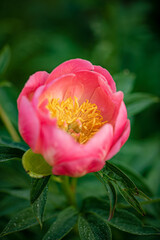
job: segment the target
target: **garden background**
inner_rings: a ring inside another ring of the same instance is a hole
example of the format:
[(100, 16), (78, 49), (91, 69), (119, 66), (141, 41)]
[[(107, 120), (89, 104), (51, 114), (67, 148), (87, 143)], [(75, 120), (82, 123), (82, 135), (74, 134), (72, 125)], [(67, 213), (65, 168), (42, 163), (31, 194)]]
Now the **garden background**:
[[(29, 76), (35, 72), (42, 70), (50, 72), (58, 65), (66, 60), (78, 57), (89, 60), (94, 64), (103, 66), (109, 71), (117, 83), (117, 88), (126, 94), (126, 102), (131, 123), (131, 134), (128, 141), (119, 153), (110, 162), (120, 163), (128, 172), (132, 169), (135, 174), (132, 178), (136, 181), (141, 178), (144, 184), (142, 190), (146, 193), (150, 192), (151, 198), (156, 199), (154, 203), (144, 205), (147, 214), (142, 220), (147, 224), (160, 227), (160, 206), (157, 199), (160, 199), (160, 146), (159, 142), (160, 134), (158, 95), (160, 95), (160, 85), (159, 81), (160, 73), (160, 55), (159, 8), (158, 1), (126, 0), (122, 1), (88, 0), (29, 0), (25, 1), (15, 0), (1, 0), (0, 5), (0, 99), (0, 103), (15, 129), (17, 129), (17, 118), (16, 99)], [(2, 230), (12, 216), (18, 211), (29, 205), (29, 190), (30, 180), (22, 167), (21, 162), (12, 161), (1, 163), (0, 168), (0, 230)], [(103, 196), (103, 190), (90, 173), (86, 176), (80, 179), (77, 191), (77, 198), (82, 196)], [(3, 239), (26, 239), (31, 238), (39, 240), (48, 227), (49, 221), (40, 233), (39, 226), (32, 227), (31, 229), (9, 235)], [(48, 204), (50, 211), (60, 208), (65, 201), (56, 188), (50, 187)], [(113, 228), (113, 240), (131, 239), (153, 239), (157, 240), (157, 237), (148, 237), (136, 236), (122, 232)], [(0, 120), (0, 142), (10, 137), (2, 120)], [(69, 236), (63, 239), (73, 239)]]

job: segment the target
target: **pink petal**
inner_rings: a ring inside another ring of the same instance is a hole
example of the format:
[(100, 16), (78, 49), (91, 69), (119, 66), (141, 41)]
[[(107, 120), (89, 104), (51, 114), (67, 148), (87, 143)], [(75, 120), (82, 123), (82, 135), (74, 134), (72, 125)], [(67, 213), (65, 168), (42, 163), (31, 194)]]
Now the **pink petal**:
[(97, 171), (104, 165), (104, 160), (112, 143), (113, 135), (113, 129), (110, 124), (106, 124), (87, 144), (82, 145), (76, 142), (70, 135), (56, 127), (45, 125), (42, 126), (41, 131), (41, 144), (39, 147), (40, 152), (45, 158), (48, 163), (53, 166), (53, 173), (58, 175), (63, 172), (67, 174), (64, 175), (75, 176), (79, 176), (83, 175), (88, 172)]
[(110, 88), (108, 84), (105, 80), (101, 75), (98, 75), (98, 77), (99, 87), (97, 87), (91, 97), (90, 101), (91, 103), (95, 103), (98, 107), (98, 108), (101, 112), (102, 116), (103, 116), (104, 120), (106, 120), (113, 125), (117, 117), (119, 110), (119, 108), (123, 99), (123, 94), (124, 93), (120, 92), (113, 93)]
[(53, 80), (60, 77), (60, 76), (71, 73), (76, 73), (77, 71), (86, 70), (93, 70), (94, 67), (93, 66), (90, 62), (82, 59), (73, 59), (68, 61), (67, 61), (61, 64), (52, 71), (47, 81), (47, 83), (48, 83)]
[(95, 152), (97, 154), (98, 158), (103, 159), (105, 159), (106, 155), (107, 155), (110, 148), (112, 144), (113, 140), (113, 127), (112, 125), (107, 123), (107, 124), (104, 125), (87, 143), (87, 144), (83, 145), (86, 147), (86, 150), (89, 154), (91, 157), (93, 154), (93, 158), (95, 156)]
[(89, 101), (92, 96), (95, 90), (99, 85), (99, 84), (98, 80), (99, 76), (98, 74), (91, 71), (80, 71), (75, 73), (76, 75), (76, 81), (82, 85), (84, 89), (83, 94), (79, 100), (80, 105), (81, 104), (85, 101), (86, 101), (87, 98)]
[(45, 88), (45, 85), (43, 85), (38, 88), (37, 89), (34, 94), (31, 103), (32, 101), (32, 104), (34, 108), (41, 123), (45, 122), (46, 124), (51, 122), (52, 124), (53, 120), (53, 119), (50, 118), (50, 114), (48, 108), (47, 110), (46, 106), (48, 103), (48, 99), (44, 99), (44, 101), (40, 102), (39, 100)]
[(45, 84), (47, 77), (48, 79), (49, 74), (47, 72), (43, 71), (39, 71), (39, 72), (34, 73), (36, 74), (31, 75), (29, 79), (26, 83), (22, 91), (19, 96), (18, 101), (17, 99), (18, 107), (19, 109), (19, 106), (22, 96), (26, 96), (27, 98), (31, 99), (35, 90), (40, 86), (44, 84)]
[[(54, 175), (66, 175), (72, 177), (80, 177), (88, 173), (93, 172), (100, 171), (103, 167), (105, 163), (105, 162), (98, 159), (88, 159), (90, 158), (84, 159), (84, 158), (77, 161), (79, 162), (75, 161), (65, 162), (59, 165), (54, 166), (52, 171)], [(89, 163), (87, 167), (86, 164), (86, 163)], [(83, 169), (82, 167), (83, 165)]]
[(60, 100), (64, 100), (69, 97), (75, 98), (73, 97), (76, 96), (79, 98), (80, 98), (83, 93), (83, 89), (84, 91), (83, 85), (79, 82), (76, 81), (76, 77), (75, 74), (65, 74), (67, 75), (62, 75), (61, 77), (56, 79), (56, 80), (49, 83), (44, 90), (44, 94), (43, 92), (39, 99), (40, 103), (44, 101), (46, 99), (59, 98)]
[(109, 160), (110, 159), (117, 153), (127, 140), (129, 136), (130, 132), (130, 122), (128, 119), (124, 130), (124, 131), (121, 136), (118, 140), (111, 148), (107, 156), (106, 160)]
[(115, 123), (114, 130), (114, 134), (113, 145), (116, 142), (123, 132), (125, 128), (127, 120), (127, 112), (126, 107), (123, 101), (122, 100), (121, 106), (120, 106), (118, 115)]
[(29, 100), (24, 96), (22, 96), (19, 106), (19, 130), (25, 142), (34, 150), (36, 147), (39, 135), (40, 127), (39, 119), (37, 117), (36, 113), (31, 104)]
[(103, 75), (106, 79), (113, 92), (116, 92), (116, 85), (112, 77), (108, 71), (104, 68), (103, 68), (100, 66), (94, 66), (94, 71)]

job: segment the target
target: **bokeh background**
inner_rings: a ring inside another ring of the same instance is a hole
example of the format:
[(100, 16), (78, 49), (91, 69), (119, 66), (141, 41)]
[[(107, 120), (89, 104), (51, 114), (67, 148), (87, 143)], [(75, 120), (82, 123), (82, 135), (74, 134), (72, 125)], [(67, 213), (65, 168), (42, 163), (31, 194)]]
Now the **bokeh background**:
[[(24, 1), (16, 0), (0, 0), (0, 49), (5, 52), (7, 59), (3, 72), (0, 76), (2, 82), (6, 80), (12, 83), (12, 90), (14, 87), (14, 93), (7, 93), (14, 96), (12, 102), (16, 106), (16, 99), (24, 84), (30, 75), (37, 71), (42, 70), (50, 72), (58, 65), (64, 61), (73, 58), (81, 58), (89, 60), (94, 64), (103, 66), (117, 79), (126, 77), (125, 87), (127, 84), (127, 75), (132, 83), (129, 88), (133, 92), (149, 93), (152, 97), (160, 95), (160, 46), (159, 17), (159, 7), (158, 0), (147, 1), (137, 0), (117, 0), (113, 1), (99, 0), (28, 0)], [(160, 196), (160, 177), (159, 173), (160, 169), (159, 149), (160, 129), (159, 118), (160, 114), (159, 103), (147, 105), (142, 112), (138, 112), (134, 117), (131, 117), (132, 129), (130, 139), (122, 150), (112, 161), (122, 161), (126, 167), (127, 166), (133, 169), (142, 176), (152, 191), (155, 198)], [(157, 225), (158, 212), (157, 207), (154, 211), (150, 210), (150, 221)], [(17, 115), (13, 111), (11, 102), (10, 105), (10, 118), (13, 118), (13, 124), (16, 124)], [(3, 123), (0, 120), (0, 125), (1, 135), (6, 134)], [(115, 232), (116, 240), (124, 239), (124, 236)], [(1, 102), (6, 101), (6, 98), (1, 91)], [(141, 237), (131, 237), (134, 239), (144, 239)], [(10, 218), (5, 217), (4, 223)], [(5, 176), (2, 176), (3, 183)], [(6, 216), (5, 211), (2, 215)], [(17, 238), (21, 239), (17, 234)]]

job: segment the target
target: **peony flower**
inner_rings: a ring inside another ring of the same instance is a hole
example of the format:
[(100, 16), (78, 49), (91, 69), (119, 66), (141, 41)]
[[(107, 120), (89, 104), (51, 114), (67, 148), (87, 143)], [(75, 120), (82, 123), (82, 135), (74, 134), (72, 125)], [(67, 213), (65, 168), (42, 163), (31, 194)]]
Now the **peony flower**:
[(30, 77), (19, 96), (18, 100), (19, 122), (19, 130), (24, 140), (31, 148), (34, 152), (42, 154), (44, 158), (53, 168), (53, 174), (58, 175), (64, 175), (78, 177), (90, 172), (98, 171), (102, 169), (106, 161), (114, 156), (128, 139), (130, 132), (130, 122), (127, 118), (127, 113), (125, 105), (123, 101), (123, 95), (122, 91), (116, 92), (116, 85), (109, 72), (105, 69), (99, 66), (94, 66), (88, 61), (80, 59), (74, 59), (65, 62), (58, 66), (49, 75), (46, 71), (37, 72)]

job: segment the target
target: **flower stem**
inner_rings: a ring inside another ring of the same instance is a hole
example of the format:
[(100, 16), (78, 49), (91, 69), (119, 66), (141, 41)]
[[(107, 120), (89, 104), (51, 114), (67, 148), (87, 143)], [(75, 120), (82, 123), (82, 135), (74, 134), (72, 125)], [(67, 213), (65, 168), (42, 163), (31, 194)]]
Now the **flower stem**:
[(6, 128), (14, 141), (19, 142), (20, 140), (20, 138), (11, 122), (1, 106), (0, 107), (0, 117)]
[(74, 193), (75, 193), (77, 182), (77, 178), (71, 178), (71, 188)]
[(62, 187), (67, 199), (69, 204), (74, 206), (76, 207), (75, 192), (75, 188), (73, 189), (69, 182), (69, 177), (67, 176), (63, 176), (63, 180), (61, 184), (62, 184)]

